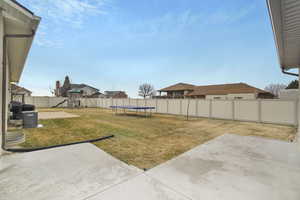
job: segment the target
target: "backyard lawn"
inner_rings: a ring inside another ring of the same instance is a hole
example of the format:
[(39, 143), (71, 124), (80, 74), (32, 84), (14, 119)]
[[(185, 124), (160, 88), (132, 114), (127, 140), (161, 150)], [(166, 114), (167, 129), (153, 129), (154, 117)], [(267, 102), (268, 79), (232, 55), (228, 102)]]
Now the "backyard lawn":
[(44, 110), (40, 109), (39, 112), (44, 111), (48, 112), (53, 111), (62, 111), (81, 116), (76, 118), (54, 119), (40, 120), (40, 124), (44, 124), (43, 128), (24, 130), (26, 134), (26, 143), (22, 146), (27, 147), (38, 147), (73, 142), (82, 140), (98, 138), (105, 135), (115, 134), (114, 138), (107, 140), (94, 143), (97, 146), (117, 158), (127, 163), (138, 167), (142, 169), (149, 169), (186, 151), (196, 146), (223, 134), (228, 133), (243, 135), (251, 135), (284, 140), (292, 139), (296, 131), (295, 127), (269, 124), (264, 124), (200, 118), (192, 118), (187, 122), (183, 116), (161, 115), (155, 114), (152, 118), (124, 115), (114, 115), (110, 110), (102, 109), (88, 109), (51, 109)]

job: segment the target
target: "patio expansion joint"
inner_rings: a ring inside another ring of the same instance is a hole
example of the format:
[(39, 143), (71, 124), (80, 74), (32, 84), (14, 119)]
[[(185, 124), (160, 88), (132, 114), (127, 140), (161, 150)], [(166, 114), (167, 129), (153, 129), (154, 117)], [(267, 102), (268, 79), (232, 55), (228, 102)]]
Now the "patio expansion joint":
[[(151, 178), (152, 179), (153, 179), (165, 187), (169, 189), (175, 193), (176, 193), (186, 198), (186, 199), (193, 200), (195, 200), (184, 193), (180, 192), (173, 188), (165, 184), (158, 179), (153, 177), (152, 176), (145, 173), (144, 174), (144, 175)], [(151, 170), (150, 168), (149, 172)]]
[(102, 189), (102, 190), (88, 196), (80, 200), (87, 200), (95, 196), (97, 196), (97, 195), (109, 190), (112, 189), (118, 185), (120, 185), (129, 181), (132, 179), (133, 179), (139, 176), (141, 176), (145, 173), (142, 173), (144, 172), (140, 173), (124, 180), (114, 184), (104, 189)]

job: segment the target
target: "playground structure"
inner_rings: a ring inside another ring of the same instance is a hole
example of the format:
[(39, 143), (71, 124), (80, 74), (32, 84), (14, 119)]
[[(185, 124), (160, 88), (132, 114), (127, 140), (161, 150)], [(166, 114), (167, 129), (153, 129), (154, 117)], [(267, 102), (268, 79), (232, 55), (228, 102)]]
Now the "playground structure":
[(68, 92), (68, 108), (80, 108), (81, 105), (80, 98), (82, 95), (82, 91), (78, 90), (71, 90), (69, 91)]
[(67, 102), (67, 107), (70, 108), (80, 108), (81, 104), (81, 103), (80, 99), (82, 95), (82, 91), (76, 90), (72, 90), (68, 91), (68, 97), (69, 98), (65, 99), (56, 105), (51, 108), (56, 108), (63, 104)]

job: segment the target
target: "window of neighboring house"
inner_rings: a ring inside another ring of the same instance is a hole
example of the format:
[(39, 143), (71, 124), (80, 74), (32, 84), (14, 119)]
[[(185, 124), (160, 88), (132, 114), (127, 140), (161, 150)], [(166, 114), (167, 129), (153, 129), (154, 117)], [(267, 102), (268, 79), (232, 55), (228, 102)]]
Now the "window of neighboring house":
[(243, 97), (234, 97), (234, 99), (243, 99)]
[(213, 99), (217, 100), (222, 98), (220, 97), (214, 97)]

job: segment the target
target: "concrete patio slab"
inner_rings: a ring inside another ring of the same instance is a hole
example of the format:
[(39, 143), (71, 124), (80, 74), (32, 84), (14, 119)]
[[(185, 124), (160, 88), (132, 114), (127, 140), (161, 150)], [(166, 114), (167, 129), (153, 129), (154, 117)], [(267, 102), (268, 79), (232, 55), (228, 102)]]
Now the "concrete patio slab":
[(253, 200), (263, 200), (267, 199), (278, 200), (300, 200), (300, 156), (299, 146), (285, 142), (254, 137), (233, 135), (228, 134), (210, 141), (144, 173), (143, 171), (119, 161), (91, 144), (83, 144), (29, 153), (7, 155), (0, 157), (0, 200), (34, 199), (53, 200), (63, 200), (67, 199), (78, 200), (117, 200), (121, 199), (170, 200), (194, 200), (198, 199), (213, 200), (230, 200), (234, 199)]
[(72, 118), (79, 117), (78, 115), (72, 114), (66, 112), (60, 111), (62, 112), (38, 112), (38, 118), (41, 119), (55, 119), (68, 118)]
[(105, 190), (112, 186), (120, 183), (136, 176), (142, 173), (142, 171), (134, 167), (128, 165), (118, 160), (91, 144), (82, 144), (47, 150), (21, 154), (6, 155), (0, 157), (0, 200), (18, 200), (22, 199), (27, 200), (31, 199), (56, 200), (81, 200)]
[(267, 199), (278, 200), (286, 199), (291, 200), (300, 200), (300, 157), (295, 155), (300, 155), (300, 152), (296, 145), (289, 143), (279, 141), (247, 136), (229, 135), (224, 135), (213, 140), (179, 156), (166, 163), (165, 163), (146, 172), (149, 176), (156, 179), (175, 190), (180, 192), (192, 199), (200, 199), (211, 200), (215, 199), (230, 200), (234, 199), (253, 200), (263, 200)]
[(174, 191), (165, 185), (154, 179), (142, 174), (118, 185), (111, 188), (104, 192), (87, 199), (88, 200), (191, 200), (185, 197), (177, 192)]

